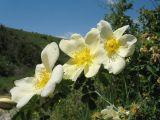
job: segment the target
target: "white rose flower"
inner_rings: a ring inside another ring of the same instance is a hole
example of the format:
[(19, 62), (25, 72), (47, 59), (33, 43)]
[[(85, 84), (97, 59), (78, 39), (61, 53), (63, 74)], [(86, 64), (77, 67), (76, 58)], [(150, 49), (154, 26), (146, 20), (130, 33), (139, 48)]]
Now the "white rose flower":
[(101, 20), (97, 25), (98, 30), (99, 28), (101, 39), (101, 41), (106, 54), (104, 62), (103, 62), (105, 70), (106, 69), (108, 69), (109, 73), (117, 74), (121, 72), (124, 68), (126, 63), (125, 62), (125, 57), (131, 56), (134, 52), (135, 48), (135, 44), (137, 40), (136, 37), (130, 34), (123, 34), (129, 26), (127, 25), (118, 29), (117, 30), (113, 32), (110, 24), (107, 22), (103, 20)]
[[(39, 64), (36, 66), (35, 75), (34, 77), (27, 77), (20, 80), (17, 80), (13, 83), (15, 83), (15, 87), (10, 90), (11, 96), (12, 96), (12, 100), (17, 103), (17, 108), (21, 108), (22, 107), (29, 102), (30, 99), (36, 94), (40, 95), (43, 97), (45, 97), (52, 93), (54, 91), (56, 84), (60, 83), (62, 79), (63, 75), (63, 67), (60, 65), (55, 66), (54, 70), (53, 68), (54, 66), (59, 56), (59, 50), (58, 46), (55, 42), (51, 42), (53, 43), (48, 44), (43, 50), (41, 54), (42, 64)], [(53, 72), (52, 70), (53, 69)]]
[(99, 31), (96, 29), (94, 28), (90, 30), (84, 38), (78, 34), (74, 34), (72, 35), (70, 40), (61, 40), (60, 44), (59, 45), (62, 51), (70, 57), (70, 60), (66, 63), (63, 65), (64, 73), (64, 78), (66, 79), (70, 79), (74, 81), (76, 81), (78, 77), (84, 69), (84, 73), (87, 78), (94, 76), (98, 72), (103, 60), (104, 52), (104, 51), (100, 46), (100, 41), (99, 36), (100, 38)]

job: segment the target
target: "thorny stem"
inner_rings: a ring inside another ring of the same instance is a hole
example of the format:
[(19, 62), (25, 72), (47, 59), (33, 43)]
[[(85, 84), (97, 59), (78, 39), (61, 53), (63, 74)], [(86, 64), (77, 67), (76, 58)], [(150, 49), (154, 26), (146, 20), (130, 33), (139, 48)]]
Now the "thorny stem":
[(125, 87), (126, 98), (126, 102), (128, 99), (128, 91), (126, 81), (123, 76), (123, 79)]
[(118, 110), (114, 105), (107, 100), (97, 91), (94, 92), (96, 93), (106, 102), (110, 105), (113, 106), (114, 109)]

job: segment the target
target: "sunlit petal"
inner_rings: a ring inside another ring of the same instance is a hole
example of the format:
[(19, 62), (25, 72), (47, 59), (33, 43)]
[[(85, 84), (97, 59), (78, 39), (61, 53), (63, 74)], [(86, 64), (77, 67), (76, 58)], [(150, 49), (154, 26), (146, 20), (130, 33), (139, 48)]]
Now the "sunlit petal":
[(45, 67), (48, 71), (52, 71), (52, 69), (56, 62), (59, 56), (59, 50), (58, 46), (55, 42), (51, 42), (53, 43), (48, 44), (43, 50), (41, 54), (42, 63), (43, 63)]

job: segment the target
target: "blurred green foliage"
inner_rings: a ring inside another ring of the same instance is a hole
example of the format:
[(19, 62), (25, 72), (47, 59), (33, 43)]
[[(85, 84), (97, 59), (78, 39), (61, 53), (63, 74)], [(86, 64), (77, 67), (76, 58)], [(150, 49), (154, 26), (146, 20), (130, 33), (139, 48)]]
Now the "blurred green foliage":
[(160, 14), (160, 6), (159, 6), (153, 10), (148, 10), (144, 8), (141, 8), (140, 10), (140, 14), (139, 19), (142, 24), (143, 30), (154, 33), (156, 33), (160, 31), (160, 26), (159, 28), (160, 24), (160, 20), (159, 22), (160, 16), (159, 12)]

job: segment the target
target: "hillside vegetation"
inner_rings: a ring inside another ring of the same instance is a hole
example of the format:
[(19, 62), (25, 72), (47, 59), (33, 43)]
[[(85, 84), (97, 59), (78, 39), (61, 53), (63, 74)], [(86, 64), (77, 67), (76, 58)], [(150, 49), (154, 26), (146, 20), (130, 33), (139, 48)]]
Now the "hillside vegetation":
[(41, 62), (41, 60), (40, 55), (43, 48), (49, 43), (54, 42), (58, 43), (60, 40), (60, 38), (54, 37), (52, 36), (35, 33), (29, 32), (24, 31), (6, 27), (2, 25), (0, 25), (0, 93), (3, 92), (7, 92), (8, 94), (8, 89), (13, 85), (11, 84), (13, 80), (22, 78), (23, 77), (33, 75), (36, 64), (40, 64)]

